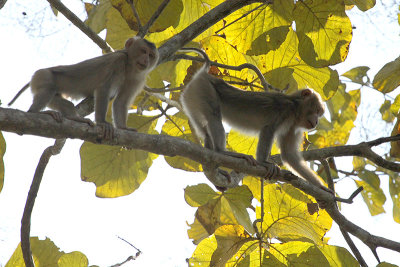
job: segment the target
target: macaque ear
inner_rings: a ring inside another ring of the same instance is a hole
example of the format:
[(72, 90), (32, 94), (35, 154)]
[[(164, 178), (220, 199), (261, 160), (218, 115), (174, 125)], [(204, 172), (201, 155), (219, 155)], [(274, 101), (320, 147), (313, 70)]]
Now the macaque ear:
[(309, 89), (305, 89), (301, 91), (301, 96), (304, 98), (309, 96), (312, 95), (312, 91)]
[(130, 38), (126, 41), (125, 46), (126, 50), (127, 49), (134, 43), (135, 39), (134, 38)]

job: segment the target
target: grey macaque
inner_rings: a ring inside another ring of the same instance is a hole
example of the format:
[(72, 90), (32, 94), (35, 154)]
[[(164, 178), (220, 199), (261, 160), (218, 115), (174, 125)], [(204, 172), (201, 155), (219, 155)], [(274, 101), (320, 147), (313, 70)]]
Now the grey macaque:
[(38, 70), (34, 74), (30, 82), (22, 88), (8, 105), (12, 104), (22, 92), (30, 86), (34, 96), (32, 105), (27, 112), (39, 112), (46, 107), (59, 111), (60, 113), (53, 111), (44, 111), (61, 123), (62, 117), (73, 120), (93, 124), (90, 120), (80, 117), (72, 102), (63, 97), (66, 96), (75, 99), (79, 99), (90, 96), (94, 96), (95, 102), (95, 123), (103, 127), (104, 138), (113, 138), (113, 127), (105, 120), (109, 100), (115, 98), (112, 109), (113, 113), (113, 121), (116, 128), (134, 130), (126, 126), (127, 115), (129, 107), (139, 93), (143, 90), (148, 73), (156, 66), (159, 56), (158, 51), (153, 43), (139, 37), (133, 37), (126, 41), (124, 49), (71, 65), (57, 66)]
[(182, 93), (180, 99), (184, 110), (194, 128), (197, 135), (204, 140), (205, 147), (228, 155), (241, 157), (241, 154), (225, 151), (226, 147), (225, 132), (222, 121), (226, 122), (232, 127), (242, 132), (252, 134), (258, 134), (259, 138), (256, 155), (257, 162), (264, 165), (269, 164), (268, 160), (275, 137), (281, 152), (282, 160), (300, 176), (322, 189), (329, 191), (318, 176), (309, 168), (299, 152), (299, 146), (302, 140), (303, 132), (314, 129), (317, 125), (320, 117), (324, 114), (324, 107), (319, 94), (309, 89), (304, 89), (289, 95), (276, 92), (259, 92), (245, 91), (228, 84), (224, 81), (209, 74), (210, 60), (204, 51), (194, 48), (185, 48), (181, 50), (191, 50), (200, 54), (205, 58), (205, 64), (194, 76)]

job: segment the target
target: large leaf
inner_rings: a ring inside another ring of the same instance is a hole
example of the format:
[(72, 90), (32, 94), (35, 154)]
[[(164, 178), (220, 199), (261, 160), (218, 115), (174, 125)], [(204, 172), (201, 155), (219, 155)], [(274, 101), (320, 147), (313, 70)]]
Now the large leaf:
[(250, 55), (264, 54), (273, 48), (277, 48), (285, 39), (287, 32), (287, 27), (291, 25), (292, 21), (292, 12), (294, 5), (293, 1), (287, 0), (277, 0), (270, 4), (266, 5), (261, 3), (257, 3), (243, 7), (225, 18), (226, 24), (233, 23), (225, 28), (222, 32), (226, 37), (227, 42), (236, 47), (239, 52), (244, 53), (251, 49)]
[[(307, 204), (311, 202), (310, 198), (305, 194), (297, 189), (289, 185), (284, 185), (268, 184), (264, 186), (264, 199), (265, 203), (264, 208), (264, 220), (262, 224), (262, 228), (266, 236), (271, 239), (275, 238), (288, 241), (307, 240), (314, 242), (316, 244), (322, 244), (323, 235), (331, 228), (332, 220), (328, 214), (324, 211), (320, 211), (319, 214), (314, 213), (313, 215), (308, 213)], [(257, 218), (260, 218), (261, 214), (261, 208), (257, 206)]]
[(332, 0), (305, 0), (303, 1), (297, 1), (295, 7), (293, 14), (296, 24), (296, 30), (299, 40), (299, 50), (301, 58), (310, 65), (316, 67), (324, 67), (342, 62), (346, 59), (349, 51), (349, 47), (352, 37), (352, 26), (350, 21), (345, 12), (345, 6), (342, 1)]
[[(81, 176), (83, 181), (92, 182), (96, 184), (96, 196), (101, 197), (117, 197), (127, 195), (131, 193), (137, 189), (147, 176), (148, 171), (153, 161), (158, 155), (138, 150), (127, 149), (122, 147), (105, 145), (99, 145), (87, 142), (84, 142), (80, 149), (81, 161)], [(153, 134), (157, 133), (154, 129), (157, 121), (150, 117), (142, 116), (130, 114), (128, 120), (128, 126), (136, 128), (140, 131)]]
[(395, 60), (388, 63), (383, 66), (381, 70), (379, 70), (377, 74), (375, 76), (373, 81), (373, 85), (375, 89), (383, 93), (388, 93), (396, 89), (400, 84), (400, 57), (399, 57), (395, 59)]
[(289, 91), (293, 91), (299, 88), (309, 87), (319, 92), (324, 100), (328, 99), (334, 95), (338, 87), (339, 81), (337, 72), (327, 67), (323, 68), (314, 68), (308, 65), (301, 59), (297, 49), (298, 49), (298, 40), (295, 32), (289, 28), (289, 32), (283, 44), (276, 50), (271, 51), (264, 55), (257, 58), (258, 66), (265, 75), (268, 82), (279, 88), (284, 88), (289, 84)]
[[(180, 20), (178, 26), (174, 28), (179, 32), (183, 30), (213, 8), (223, 2), (223, 0), (182, 0), (183, 4), (184, 4), (184, 8), (180, 17)], [(222, 20), (207, 29), (192, 41), (199, 41), (210, 36), (214, 35), (217, 30), (221, 28), (224, 24)]]
[[(209, 235), (214, 233), (217, 228), (223, 225), (231, 224), (236, 225), (241, 225), (250, 233), (254, 233), (253, 227), (246, 209), (250, 207), (252, 198), (252, 195), (247, 186), (242, 186), (230, 189), (221, 194), (217, 197), (209, 192), (212, 192), (203, 186), (199, 187), (191, 187), (189, 192), (185, 190), (186, 198), (191, 205), (198, 205), (195, 203), (203, 203), (208, 200), (206, 204), (200, 206), (196, 212), (196, 221), (190, 226), (196, 230), (191, 231), (190, 238), (206, 237), (205, 231)], [(196, 243), (201, 240), (195, 239)], [(199, 222), (202, 227), (199, 227)]]

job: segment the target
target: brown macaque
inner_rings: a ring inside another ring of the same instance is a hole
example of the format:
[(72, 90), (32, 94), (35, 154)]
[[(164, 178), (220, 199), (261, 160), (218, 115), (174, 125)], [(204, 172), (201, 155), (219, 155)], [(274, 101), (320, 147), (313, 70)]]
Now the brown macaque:
[[(259, 138), (256, 155), (257, 162), (263, 165), (272, 164), (268, 162), (274, 138), (276, 138), (281, 151), (282, 160), (298, 174), (302, 177), (315, 185), (328, 191), (318, 176), (309, 168), (299, 152), (299, 146), (302, 140), (303, 132), (314, 129), (324, 112), (324, 107), (319, 94), (309, 89), (300, 90), (290, 95), (274, 92), (259, 92), (245, 91), (232, 86), (208, 73), (210, 61), (204, 51), (194, 48), (183, 48), (182, 50), (192, 50), (202, 55), (205, 60), (204, 66), (198, 71), (187, 85), (180, 97), (184, 111), (187, 115), (197, 135), (204, 140), (205, 147), (226, 154), (225, 132), (222, 121), (226, 122), (231, 126), (245, 133), (258, 134)], [(229, 155), (235, 156), (231, 151)]]
[(158, 51), (153, 43), (139, 37), (134, 37), (127, 40), (124, 49), (107, 54), (72, 65), (57, 66), (39, 70), (35, 72), (30, 82), (22, 88), (8, 105), (12, 104), (24, 90), (30, 86), (34, 96), (32, 105), (27, 112), (39, 112), (47, 107), (61, 112), (47, 111), (56, 120), (61, 122), (63, 116), (68, 119), (93, 124), (90, 120), (80, 117), (72, 102), (62, 96), (66, 96), (74, 99), (79, 99), (90, 96), (94, 96), (95, 104), (95, 122), (103, 128), (104, 138), (113, 138), (114, 132), (113, 127), (105, 119), (109, 100), (115, 98), (112, 108), (114, 127), (121, 129), (135, 130), (126, 126), (128, 110), (135, 98), (143, 89), (147, 75), (157, 64), (159, 56)]

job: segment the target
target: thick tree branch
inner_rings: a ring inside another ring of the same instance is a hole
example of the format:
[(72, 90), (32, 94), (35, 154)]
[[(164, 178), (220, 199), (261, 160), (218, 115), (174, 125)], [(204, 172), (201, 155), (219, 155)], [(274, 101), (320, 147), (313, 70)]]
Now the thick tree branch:
[[(179, 138), (163, 135), (151, 135), (116, 129), (117, 140), (105, 140), (101, 139), (101, 129), (95, 126), (93, 127), (83, 123), (67, 120), (62, 123), (55, 122), (52, 117), (46, 114), (28, 113), (13, 109), (0, 108), (0, 130), (12, 132), (22, 135), (27, 134), (53, 138), (76, 138), (94, 143), (99, 143), (122, 146), (133, 149), (139, 149), (158, 154), (169, 156), (182, 156), (193, 160), (202, 164), (216, 164), (223, 166), (254, 176), (263, 177), (267, 171), (265, 167), (261, 166), (251, 166), (244, 159), (240, 159), (223, 155), (202, 147), (193, 143)], [(357, 237), (366, 244), (371, 247), (382, 247), (394, 250), (400, 252), (400, 243), (373, 235), (349, 221), (338, 211), (335, 201), (335, 197), (331, 194), (286, 171), (280, 171), (279, 180), (289, 183), (297, 188), (319, 200), (327, 203), (326, 209), (335, 222), (339, 225), (346, 231)], [(368, 144), (372, 145), (376, 143), (372, 142), (368, 143), (363, 143), (360, 145)], [(387, 141), (393, 141), (393, 138), (388, 138)], [(358, 151), (358, 156), (363, 156)]]

